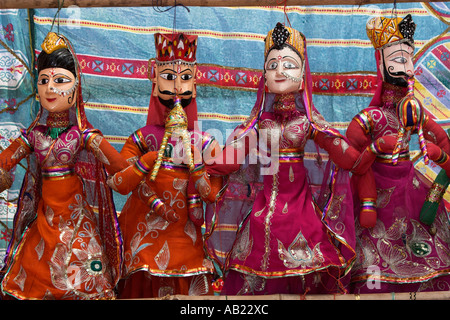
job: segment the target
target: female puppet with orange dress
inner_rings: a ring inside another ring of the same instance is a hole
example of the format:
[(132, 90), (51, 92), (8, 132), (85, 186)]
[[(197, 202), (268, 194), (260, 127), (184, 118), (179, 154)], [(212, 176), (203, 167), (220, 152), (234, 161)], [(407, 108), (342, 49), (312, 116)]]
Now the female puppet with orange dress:
[(39, 113), (31, 125), (0, 154), (0, 182), (2, 190), (9, 188), (12, 183), (8, 171), (26, 157), (28, 165), (20, 193), (17, 212), (14, 219), (12, 238), (7, 249), (2, 277), (1, 288), (4, 298), (31, 299), (109, 299), (115, 297), (115, 286), (120, 276), (121, 256), (121, 240), (111, 190), (106, 184), (105, 163), (118, 170), (123, 164), (120, 155), (87, 120), (84, 112), (79, 65), (71, 43), (62, 35), (50, 32), (43, 43), (37, 62), (38, 76), (37, 86), (40, 104)]

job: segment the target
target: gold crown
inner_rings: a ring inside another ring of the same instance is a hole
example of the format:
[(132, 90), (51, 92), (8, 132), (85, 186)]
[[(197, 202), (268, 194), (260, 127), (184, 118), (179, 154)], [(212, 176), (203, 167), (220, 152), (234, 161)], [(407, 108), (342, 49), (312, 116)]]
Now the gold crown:
[(415, 24), (412, 20), (411, 15), (408, 15), (404, 18), (395, 17), (397, 18), (376, 17), (369, 20), (366, 25), (366, 30), (368, 37), (375, 49), (382, 49), (389, 45), (397, 43), (406, 42), (413, 46), (414, 46), (414, 41), (413, 37), (415, 29)]
[(292, 28), (284, 26), (280, 23), (277, 23), (276, 27), (268, 32), (265, 41), (265, 57), (272, 48), (280, 48), (283, 44), (287, 44), (297, 51), (297, 52), (304, 60), (305, 43), (305, 39), (304, 35), (300, 32)]
[(68, 47), (63, 37), (60, 36), (53, 32), (49, 32), (41, 45), (41, 48), (48, 54), (50, 54), (55, 51), (59, 49), (65, 48), (69, 48)]

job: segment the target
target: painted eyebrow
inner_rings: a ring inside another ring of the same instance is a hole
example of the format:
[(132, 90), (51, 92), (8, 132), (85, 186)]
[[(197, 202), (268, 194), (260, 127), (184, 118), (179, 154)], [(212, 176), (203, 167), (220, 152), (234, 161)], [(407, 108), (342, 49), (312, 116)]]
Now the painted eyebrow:
[[(178, 72), (173, 69), (168, 68), (163, 70), (159, 73), (161, 73), (169, 71), (176, 73)], [(182, 70), (180, 73), (183, 73), (187, 71), (191, 71), (192, 72), (191, 70), (187, 68), (187, 69)]]
[[(298, 61), (295, 59), (296, 58), (288, 55), (287, 56), (283, 56), (282, 59), (289, 58), (290, 58), (296, 62)], [(271, 58), (267, 63), (271, 62), (273, 60), (278, 60), (275, 58)]]
[(410, 55), (411, 53), (404, 49), (401, 49), (397, 50), (388, 55), (386, 58), (388, 58), (393, 55), (396, 54), (405, 52), (406, 54)]
[[(65, 74), (59, 73), (57, 74), (56, 74), (52, 77), (58, 77), (56, 76), (60, 77), (61, 76), (71, 80), (73, 79), (69, 76)], [(49, 75), (44, 73), (45, 74), (42, 74), (38, 77), (44, 77), (44, 76), (48, 78), (50, 78), (50, 76)]]
[(56, 74), (53, 76), (56, 77), (58, 76), (66, 78), (72, 80), (72, 78), (68, 75), (60, 73)]

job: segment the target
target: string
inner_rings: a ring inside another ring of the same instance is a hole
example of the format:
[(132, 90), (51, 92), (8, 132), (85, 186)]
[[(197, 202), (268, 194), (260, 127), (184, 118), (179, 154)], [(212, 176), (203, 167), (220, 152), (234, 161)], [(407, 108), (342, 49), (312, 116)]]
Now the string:
[(176, 6), (181, 6), (185, 8), (188, 12), (190, 12), (189, 8), (184, 5), (185, 4), (177, 3), (175, 0), (175, 4), (172, 6), (165, 9), (161, 9), (160, 6), (160, 2), (163, 0), (152, 0), (152, 6), (155, 11), (159, 13), (167, 12), (168, 11), (172, 9), (178, 7)]
[(289, 19), (287, 13), (286, 8), (287, 10), (287, 0), (279, 0), (281, 1), (277, 1), (278, 6), (279, 5), (282, 5), (284, 1), (283, 10), (285, 18), (284, 17), (285, 22), (284, 20), (284, 25), (286, 25), (286, 19), (290, 28), (291, 27), (292, 27)]
[(57, 24), (57, 32), (59, 35), (60, 19), (60, 12), (63, 7), (64, 3), (64, 0), (58, 0), (58, 8), (53, 19), (51, 27), (50, 32), (53, 30), (54, 24), (57, 18), (58, 21)]
[[(175, 0), (174, 5), (165, 9), (161, 9), (160, 4), (161, 0), (152, 0), (152, 5), (154, 10), (159, 13), (163, 13), (168, 11), (172, 9), (174, 9), (174, 14), (172, 28), (172, 36), (171, 34), (172, 39), (171, 40), (173, 44), (174, 40), (174, 39), (177, 28), (176, 25), (176, 10), (178, 6), (180, 6), (184, 8), (190, 13), (190, 9), (188, 7), (181, 3), (177, 3), (177, 1)], [(177, 67), (174, 63), (173, 65), (173, 71), (176, 72), (175, 68)], [(176, 88), (175, 79), (174, 80), (174, 93)]]

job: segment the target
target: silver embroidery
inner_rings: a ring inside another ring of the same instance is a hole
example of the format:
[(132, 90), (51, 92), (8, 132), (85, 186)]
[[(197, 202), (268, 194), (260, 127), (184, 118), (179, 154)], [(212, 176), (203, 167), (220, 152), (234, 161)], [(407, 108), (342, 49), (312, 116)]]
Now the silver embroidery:
[(169, 247), (167, 241), (165, 241), (165, 242), (161, 249), (158, 253), (154, 258), (154, 260), (160, 270), (166, 270), (167, 267), (169, 263), (170, 258), (170, 254)]
[[(188, 181), (187, 179), (183, 179), (175, 178), (173, 181), (173, 188), (178, 191), (177, 192), (174, 196), (170, 190), (165, 190), (163, 193), (163, 199), (172, 208), (176, 206), (180, 209), (182, 209), (186, 206), (186, 202), (185, 200)], [(180, 194), (184, 195), (184, 198), (177, 198)]]
[(184, 232), (192, 239), (193, 243), (194, 246), (195, 244), (197, 239), (197, 235), (196, 228), (193, 222), (189, 219), (188, 219), (185, 225)]
[(236, 258), (242, 261), (243, 261), (247, 258), (251, 251), (253, 246), (253, 238), (251, 237), (250, 230), (250, 223), (248, 223), (239, 235), (235, 245), (234, 244), (232, 255), (233, 259)]
[(296, 268), (300, 266), (303, 268), (310, 267), (319, 267), (324, 262), (324, 258), (322, 253), (320, 249), (320, 242), (315, 245), (313, 250), (309, 247), (307, 241), (300, 231), (294, 240), (286, 250), (285, 245), (277, 238), (278, 245), (278, 249), (279, 257), (287, 268)]
[(100, 161), (105, 164), (109, 165), (110, 163), (108, 159), (104, 154), (100, 147), (101, 141), (102, 143), (103, 137), (100, 135), (96, 135), (92, 140), (90, 147), (93, 153), (99, 161)]
[(53, 226), (54, 211), (53, 210), (50, 206), (47, 206), (47, 210), (45, 212), (45, 217), (49, 226)]
[(41, 238), (38, 244), (35, 248), (36, 254), (37, 252), (38, 260), (41, 260), (45, 247), (45, 242), (43, 238)]
[(27, 274), (22, 266), (20, 266), (20, 269), (17, 275), (14, 279), (14, 281), (19, 287), (22, 291), (24, 290), (25, 282), (27, 278)]
[(188, 293), (189, 296), (197, 296), (204, 295), (208, 293), (209, 289), (208, 281), (205, 275), (197, 275), (192, 278), (189, 288)]

